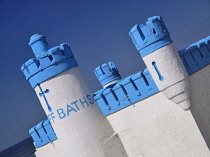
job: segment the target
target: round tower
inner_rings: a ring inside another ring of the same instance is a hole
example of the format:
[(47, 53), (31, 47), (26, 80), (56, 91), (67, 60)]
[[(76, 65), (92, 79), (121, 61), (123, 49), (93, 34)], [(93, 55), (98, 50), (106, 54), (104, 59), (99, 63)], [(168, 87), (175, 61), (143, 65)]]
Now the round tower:
[(150, 18), (149, 18), (145, 25), (141, 24), (142, 25), (136, 25), (131, 29), (129, 33), (138, 51), (140, 52), (141, 56), (145, 63), (153, 78), (159, 89), (159, 90), (163, 92), (165, 96), (180, 106), (181, 108), (186, 109), (190, 107), (190, 87), (188, 78), (188, 74), (175, 47), (174, 46), (169, 33), (161, 17), (159, 16), (155, 16)]
[(68, 156), (97, 157), (105, 157), (103, 147), (100, 145), (113, 134), (113, 130), (108, 122), (101, 112), (96, 104), (90, 91), (79, 69), (78, 64), (74, 57), (69, 45), (65, 43), (50, 49), (43, 35), (34, 34), (31, 38), (29, 43), (34, 53), (36, 58), (31, 59), (21, 66), (21, 71), (25, 74), (26, 78), (34, 89), (39, 99), (44, 110), (50, 121), (58, 139), (54, 143), (54, 148), (55, 154), (49, 152), (54, 152), (48, 148), (41, 150), (43, 156), (60, 156), (64, 157)]
[(121, 77), (117, 68), (114, 63), (115, 62), (109, 62), (107, 63), (102, 64), (104, 65), (99, 66), (96, 68), (95, 68), (94, 72), (99, 81), (104, 88), (120, 80), (121, 78)]

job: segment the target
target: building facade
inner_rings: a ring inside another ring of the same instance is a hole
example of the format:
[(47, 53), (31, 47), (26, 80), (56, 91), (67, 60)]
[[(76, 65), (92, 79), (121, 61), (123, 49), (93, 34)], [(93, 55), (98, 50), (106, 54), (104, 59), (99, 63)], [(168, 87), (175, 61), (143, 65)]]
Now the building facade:
[(209, 77), (210, 73), (210, 37), (201, 40), (182, 50), (177, 51), (170, 36), (170, 34), (160, 16), (155, 16), (148, 19), (145, 25), (136, 25), (130, 30), (129, 34), (147, 67), (146, 69), (125, 78), (121, 78), (118, 70), (113, 62), (109, 62), (97, 67), (94, 71), (103, 88), (93, 94), (89, 89), (79, 69), (78, 64), (68, 44), (62, 44), (56, 47), (50, 48), (44, 36), (36, 34), (32, 36), (29, 43), (36, 57), (24, 63), (21, 69), (35, 91), (48, 118), (38, 124), (29, 131), (34, 141), (36, 148), (35, 156), (40, 157), (64, 157), (68, 156), (83, 157), (181, 157), (209, 157), (210, 137), (209, 115), (210, 89)]

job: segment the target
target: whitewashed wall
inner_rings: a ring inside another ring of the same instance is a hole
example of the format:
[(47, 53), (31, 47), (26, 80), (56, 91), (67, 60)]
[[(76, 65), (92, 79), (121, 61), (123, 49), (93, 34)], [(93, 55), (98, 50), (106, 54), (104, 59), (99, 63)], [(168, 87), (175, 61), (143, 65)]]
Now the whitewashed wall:
[(116, 133), (118, 133), (121, 139), (129, 157), (209, 157), (210, 155), (209, 150), (202, 136), (190, 111), (191, 110), (184, 110), (172, 101), (167, 98), (160, 92), (146, 99), (124, 109), (114, 114), (107, 116), (109, 121), (113, 127)]
[(191, 96), (192, 106), (190, 109), (193, 115), (202, 134), (209, 148), (210, 148), (210, 65), (208, 65), (190, 76)]
[(50, 118), (54, 129), (58, 139), (51, 144), (50, 143), (37, 149), (36, 156), (39, 157), (66, 157), (70, 156), (75, 157), (103, 157), (108, 156), (112, 157), (108, 154), (114, 152), (111, 147), (110, 144), (115, 146), (118, 150), (119, 154), (126, 154), (118, 137), (114, 136), (115, 140), (111, 143), (106, 140), (113, 137), (114, 132), (107, 120), (102, 114), (99, 108), (96, 103), (91, 100), (92, 93), (89, 90), (77, 66), (76, 67), (64, 72), (41, 84), (42, 91), (49, 89), (49, 93), (46, 94), (46, 97), (49, 103), (53, 110), (52, 112), (49, 112), (44, 98), (39, 96), (40, 90), (37, 86), (35, 90), (45, 111), (47, 115), (51, 114)]
[[(151, 157), (209, 157), (210, 153), (206, 143), (210, 146), (210, 113), (210, 78), (210, 65), (189, 76), (190, 84), (191, 106), (190, 110), (184, 110), (160, 92), (137, 103), (106, 117), (114, 130), (114, 132), (95, 103), (83, 108), (78, 102), (79, 112), (71, 111), (67, 117), (66, 105), (82, 98), (86, 95), (92, 95), (85, 83), (78, 69), (74, 68), (59, 75), (50, 80), (45, 82), (41, 85), (43, 89), (49, 88), (51, 93), (45, 94), (54, 112), (58, 109), (63, 108), (66, 114), (65, 118), (61, 119), (55, 114), (53, 126), (58, 137), (58, 140), (37, 149), (36, 157), (64, 157), (68, 156), (79, 157)], [(38, 96), (47, 115), (49, 112), (43, 98)], [(36, 88), (37, 95), (40, 91)]]

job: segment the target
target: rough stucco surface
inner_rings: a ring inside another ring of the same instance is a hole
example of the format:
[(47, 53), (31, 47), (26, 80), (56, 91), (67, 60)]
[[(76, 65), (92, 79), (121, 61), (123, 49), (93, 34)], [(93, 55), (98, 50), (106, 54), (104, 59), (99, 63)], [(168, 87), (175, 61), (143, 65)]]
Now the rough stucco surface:
[(208, 65), (190, 76), (191, 92), (191, 96), (192, 106), (190, 109), (193, 115), (202, 134), (209, 148), (210, 148), (210, 65)]
[[(135, 104), (135, 106), (130, 106), (114, 114), (107, 116), (109, 121), (117, 134), (124, 135), (120, 137), (129, 157), (135, 157), (139, 156), (148, 157), (201, 157), (209, 157), (210, 155), (208, 148), (195, 122), (190, 110), (184, 110), (180, 108), (177, 104), (168, 99), (160, 92), (146, 99)], [(139, 155), (135, 155), (137, 151)], [(131, 147), (127, 147), (128, 144)]]
[[(154, 52), (144, 57), (143, 58), (143, 59), (155, 82), (158, 87), (159, 90), (162, 91), (165, 96), (177, 104), (184, 109), (185, 109), (189, 108), (191, 103), (189, 99), (190, 95), (190, 88), (189, 83), (188, 74), (176, 49), (173, 44), (174, 43), (171, 43), (154, 51)], [(159, 75), (156, 70), (153, 66), (152, 62), (156, 62), (156, 65), (159, 70), (159, 74)], [(162, 75), (163, 79), (160, 79), (159, 76), (160, 75)]]
[[(189, 77), (190, 81), (191, 97), (192, 107), (188, 110), (184, 110), (172, 101), (167, 98), (164, 94), (160, 92), (113, 114), (106, 117), (115, 131), (111, 129), (109, 125), (101, 114), (95, 116), (96, 112), (100, 113), (99, 109), (94, 107), (96, 104), (83, 109), (77, 113), (72, 113), (71, 117), (66, 117), (52, 124), (58, 136), (58, 140), (55, 141), (37, 149), (36, 156), (38, 157), (57, 156), (64, 156), (69, 155), (81, 157), (85, 156), (100, 157), (106, 156), (107, 157), (159, 157), (209, 157), (210, 153), (206, 143), (210, 145), (210, 124), (210, 111), (209, 107), (210, 97), (210, 85), (209, 81), (210, 71), (210, 64)], [(65, 105), (74, 100), (59, 98), (59, 96), (65, 95), (68, 88), (63, 86), (64, 89), (57, 98), (53, 96), (48, 95), (49, 100), (53, 100), (57, 103)], [(81, 96), (79, 91), (68, 92), (69, 95), (76, 95), (72, 97), (77, 100), (76, 96), (79, 98), (89, 92), (82, 84), (75, 89), (83, 90), (82, 95)], [(65, 82), (65, 80), (56, 80), (51, 82), (46, 82), (46, 86), (41, 86), (45, 89), (49, 84), (52, 88), (56, 88), (55, 82)], [(78, 137), (82, 128), (84, 128), (85, 132), (81, 134), (84, 139), (89, 139), (85, 145), (81, 144), (82, 138)], [(75, 79), (71, 84), (72, 87), (82, 80)], [(46, 112), (48, 112), (45, 103), (42, 98), (40, 100)], [(88, 123), (87, 118), (88, 117), (93, 121), (93, 124)], [(67, 77), (69, 72), (60, 75)], [(72, 72), (76, 75), (81, 75), (76, 72)], [(59, 109), (56, 105), (52, 108)], [(75, 133), (71, 132), (76, 129), (78, 129)], [(37, 94), (40, 92), (36, 88)], [(88, 113), (93, 116), (88, 116), (87, 113)], [(91, 142), (96, 144), (92, 146)], [(89, 128), (90, 132), (85, 129)], [(77, 121), (73, 122), (75, 118)], [(61, 102), (56, 102), (61, 100)]]
[[(65, 157), (69, 156), (78, 157), (112, 157), (113, 148), (118, 149), (119, 154), (126, 154), (120, 140), (118, 136), (111, 137), (114, 133), (114, 132), (107, 119), (102, 114), (97, 104), (90, 100), (84, 97), (91, 94), (78, 68), (72, 68), (45, 82), (41, 84), (43, 91), (49, 88), (49, 93), (45, 94), (48, 101), (53, 110), (54, 114), (54, 122), (52, 122), (52, 125), (58, 138), (58, 139), (48, 144), (37, 149), (36, 156), (39, 157)], [(39, 96), (40, 90), (36, 86), (35, 90), (47, 115), (51, 114), (49, 113), (46, 103), (43, 98)], [(61, 114), (60, 114), (63, 118), (59, 118), (58, 109), (63, 109)], [(77, 100), (77, 107), (71, 103)], [(108, 140), (106, 139), (112, 139), (111, 142), (103, 142)], [(70, 105), (72, 108), (67, 109), (67, 105)], [(85, 102), (85, 98), (87, 102), (82, 104), (80, 100)], [(114, 145), (116, 147), (109, 147), (110, 144)], [(64, 118), (64, 113), (66, 115)], [(68, 110), (70, 110), (68, 114)]]

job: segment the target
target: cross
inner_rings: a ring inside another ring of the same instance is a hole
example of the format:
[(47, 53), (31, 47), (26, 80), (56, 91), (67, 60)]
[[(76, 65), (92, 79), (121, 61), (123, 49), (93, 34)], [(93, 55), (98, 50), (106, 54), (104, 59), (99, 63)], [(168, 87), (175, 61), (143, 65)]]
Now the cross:
[(41, 93), (39, 93), (39, 96), (42, 97), (42, 95), (45, 101), (49, 111), (52, 112), (52, 109), (49, 104), (45, 95), (45, 94), (49, 93), (49, 89), (46, 89), (44, 92), (42, 89), (40, 85), (41, 84), (38, 84), (39, 90), (40, 88)]

